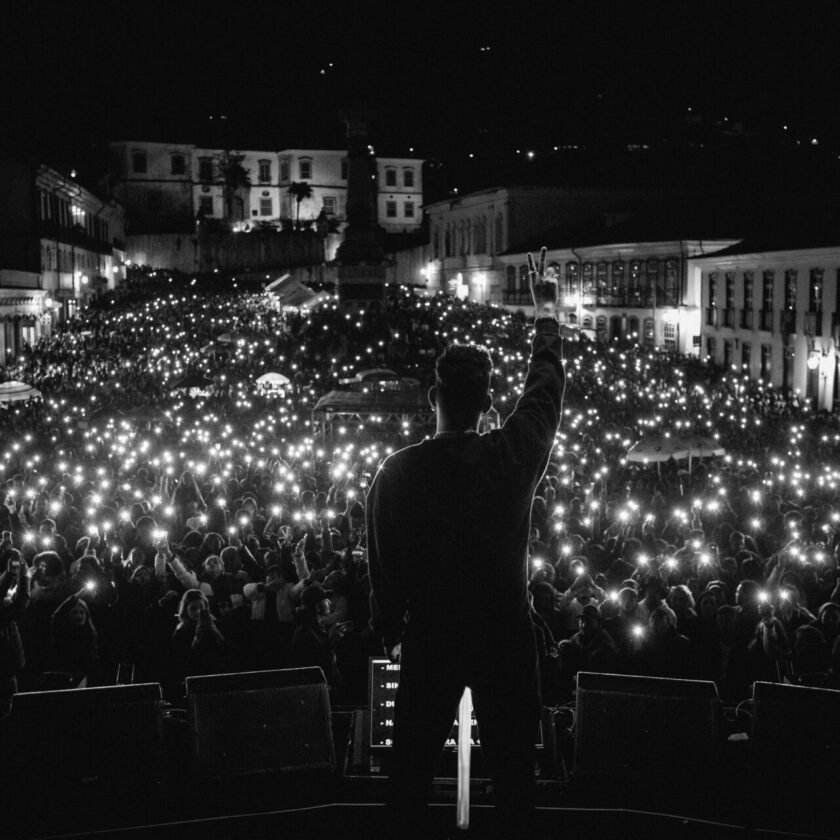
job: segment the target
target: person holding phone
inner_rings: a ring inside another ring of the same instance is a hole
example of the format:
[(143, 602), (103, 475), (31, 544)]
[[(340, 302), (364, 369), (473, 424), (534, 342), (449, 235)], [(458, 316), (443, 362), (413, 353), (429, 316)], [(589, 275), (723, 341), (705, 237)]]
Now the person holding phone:
[(529, 253), (529, 280), (535, 311), (534, 334), (523, 393), (502, 427), (480, 435), (480, 417), (491, 409), (493, 360), (486, 347), (453, 343), (436, 361), (436, 382), (428, 396), (438, 418), (435, 437), (393, 453), (380, 465), (367, 497), (367, 544), (374, 624), (391, 658), (402, 663), (396, 702), (389, 808), (395, 827), (404, 826), (426, 837), (427, 802), (434, 773), (465, 687), (471, 687), (483, 753), (492, 777), (500, 834), (508, 839), (527, 835), (534, 799), (534, 759), (540, 709), (537, 649), (528, 593), (528, 544), (533, 496), (547, 468), (560, 422), (565, 381), (560, 323), (556, 311), (559, 284), (554, 267), (547, 267), (545, 247), (537, 264)]
[(168, 687), (173, 694), (181, 696), (183, 688), (183, 680), (188, 676), (226, 672), (229, 662), (227, 641), (216, 625), (215, 620), (210, 611), (210, 605), (207, 598), (200, 589), (189, 589), (182, 596), (178, 610), (178, 624), (172, 636), (171, 643), (173, 684)]

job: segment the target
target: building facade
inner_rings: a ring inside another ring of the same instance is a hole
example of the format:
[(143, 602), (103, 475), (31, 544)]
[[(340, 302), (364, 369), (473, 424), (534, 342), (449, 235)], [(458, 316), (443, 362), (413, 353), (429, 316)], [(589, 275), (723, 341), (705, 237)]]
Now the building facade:
[[(577, 324), (592, 338), (602, 341), (628, 339), (650, 347), (684, 354), (699, 355), (701, 347), (701, 321), (700, 268), (692, 262), (694, 256), (729, 247), (733, 241), (701, 241), (680, 240), (661, 242), (611, 243), (581, 247), (549, 248), (546, 262), (554, 267), (560, 280), (560, 313), (567, 322)], [(502, 255), (505, 266), (505, 283), (500, 302), (509, 308), (523, 309), (531, 306), (531, 295), (528, 284), (527, 252)]]
[(840, 404), (840, 246), (756, 251), (746, 242), (695, 261), (701, 273), (702, 303), (702, 354), (712, 361), (800, 396), (819, 409), (835, 410)]
[(0, 160), (0, 181), (5, 185), (0, 200), (0, 364), (6, 364), (24, 348), (50, 332), (53, 324), (73, 318), (92, 295), (117, 287), (125, 278), (125, 215), (122, 207), (115, 201), (102, 199), (70, 177), (42, 165), (38, 166), (12, 159)]
[(430, 232), (429, 259), (419, 278), (401, 277), (401, 282), (425, 282), (431, 291), (442, 290), (463, 298), (483, 303), (504, 303), (508, 262), (502, 255), (513, 253), (540, 232), (619, 207), (638, 202), (641, 198), (638, 192), (595, 189), (524, 186), (511, 186), (485, 190), (427, 205)]
[[(110, 143), (110, 182), (113, 195), (124, 205), (130, 222), (129, 239), (129, 261), (145, 261), (151, 253), (155, 260), (168, 260), (168, 266), (193, 270), (190, 241), (194, 239), (196, 219), (216, 219), (234, 230), (244, 232), (263, 226), (279, 229), (299, 224), (306, 226), (325, 223), (331, 231), (340, 232), (345, 227), (347, 206), (347, 151), (290, 149), (279, 151), (248, 150), (232, 152), (189, 145), (131, 141)], [(388, 232), (413, 232), (422, 225), (422, 160), (413, 158), (372, 158), (376, 165), (371, 174), (377, 194), (378, 223)], [(302, 183), (308, 185), (309, 195), (299, 197), (291, 190)], [(237, 164), (246, 179), (230, 178), (231, 164)], [(328, 259), (333, 258), (338, 242), (329, 247)]]

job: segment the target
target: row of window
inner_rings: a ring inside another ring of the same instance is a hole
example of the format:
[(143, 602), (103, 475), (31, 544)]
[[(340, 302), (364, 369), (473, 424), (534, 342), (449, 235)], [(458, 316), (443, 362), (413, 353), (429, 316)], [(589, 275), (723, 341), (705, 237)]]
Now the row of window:
[[(752, 345), (748, 342), (740, 342), (740, 359), (736, 359), (736, 347), (734, 341), (725, 339), (722, 343), (723, 355), (722, 361), (724, 366), (728, 371), (734, 365), (747, 372), (751, 372), (752, 366)], [(770, 380), (772, 372), (772, 346), (768, 344), (762, 344), (760, 350), (760, 365), (759, 374), (762, 379)], [(709, 336), (706, 340), (706, 354), (712, 361), (717, 362), (717, 338)]]
[(72, 273), (78, 271), (91, 275), (104, 273), (104, 264), (103, 259), (100, 255), (78, 249), (60, 248), (54, 245), (42, 243), (41, 250), (41, 271), (57, 271), (63, 273)]
[[(706, 311), (706, 324), (712, 326), (735, 327), (736, 287), (736, 272), (724, 272), (722, 280), (719, 273), (713, 272), (709, 274), (708, 293), (708, 305)], [(806, 329), (815, 335), (822, 335), (822, 316), (824, 297), (824, 268), (811, 268), (808, 277), (808, 307), (806, 315)], [(790, 332), (796, 332), (796, 318), (799, 283), (799, 272), (795, 268), (784, 271), (783, 306), (780, 316), (780, 330)], [(767, 270), (762, 273), (762, 295), (759, 316), (758, 329), (772, 331), (774, 327), (775, 295), (776, 276), (774, 270)], [(741, 290), (741, 315), (739, 327), (753, 329), (753, 312), (755, 308), (755, 271), (743, 271)], [(836, 274), (840, 281), (840, 268)]]
[[(398, 217), (398, 210), (397, 201), (393, 200), (388, 200), (385, 204), (385, 214), (386, 218), (391, 219)], [(407, 201), (403, 203), (403, 218), (414, 219), (415, 217), (415, 202), (411, 201)]]
[[(458, 254), (462, 255), (473, 254), (489, 254), (488, 244), (488, 221), (486, 216), (482, 215), (470, 220), (465, 218), (459, 222), (451, 221), (442, 232), (440, 226), (435, 228), (433, 236), (433, 257), (438, 260), (441, 256), (441, 234), (443, 239), (443, 257), (452, 257)], [(497, 213), (494, 222), (494, 239), (492, 245), (492, 253), (498, 253), (504, 249), (504, 219), (501, 213)]]
[[(708, 305), (713, 308), (719, 307), (721, 288), (723, 292), (724, 308), (731, 309), (735, 307), (736, 291), (736, 272), (725, 272), (722, 285), (719, 273), (713, 271), (709, 274), (708, 293)], [(824, 291), (824, 268), (812, 268), (809, 273), (808, 296), (808, 310), (814, 312), (822, 310)], [(797, 308), (799, 273), (797, 269), (789, 269), (784, 272), (784, 308), (793, 311)], [(762, 310), (769, 311), (774, 309), (775, 279), (775, 271), (767, 270), (762, 273)], [(743, 308), (752, 310), (754, 305), (755, 271), (743, 271), (742, 296)], [(840, 280), (840, 268), (836, 274)]]
[[(198, 157), (198, 180), (204, 182), (213, 182), (217, 176), (214, 158), (206, 156)], [(272, 160), (260, 158), (257, 162), (257, 183), (272, 183)], [(139, 150), (132, 153), (132, 169), (135, 174), (146, 174), (148, 170), (148, 154), (144, 151)], [(186, 173), (186, 159), (183, 154), (175, 153), (170, 156), (170, 175), (183, 177)], [(297, 160), (298, 167), (297, 176), (299, 180), (313, 180), (313, 158), (301, 158)], [(402, 170), (402, 185), (406, 188), (415, 188), (415, 169), (405, 166)], [(398, 170), (394, 167), (385, 167), (385, 186), (396, 187), (398, 183)], [(279, 161), (279, 182), (290, 181), (290, 161), (284, 158)], [(341, 160), (341, 168), (340, 179), (347, 180), (348, 175), (348, 163), (346, 158)]]
[(75, 204), (51, 191), (39, 189), (39, 217), (42, 222), (51, 222), (62, 228), (81, 228), (91, 237), (104, 242), (110, 242), (110, 225), (108, 221), (92, 213), (88, 213), (81, 207)]
[[(275, 215), (273, 198), (264, 196), (259, 198), (259, 208), (251, 211), (253, 216), (268, 217), (272, 217)], [(199, 197), (199, 213), (205, 216), (214, 216), (214, 201), (212, 196), (203, 195)], [(324, 213), (329, 216), (337, 214), (338, 200), (336, 196), (323, 196), (322, 199)], [(413, 216), (413, 205), (410, 212)]]
[[(645, 261), (634, 260), (627, 263), (620, 261), (583, 262), (567, 261), (565, 268), (556, 262), (552, 264), (561, 280), (561, 291), (567, 296), (596, 297), (598, 303), (604, 305), (675, 306), (680, 304), (680, 285), (679, 262), (677, 258), (652, 258)], [(524, 264), (518, 266), (506, 266), (506, 289), (510, 292), (517, 289), (521, 292), (528, 292), (528, 266)]]

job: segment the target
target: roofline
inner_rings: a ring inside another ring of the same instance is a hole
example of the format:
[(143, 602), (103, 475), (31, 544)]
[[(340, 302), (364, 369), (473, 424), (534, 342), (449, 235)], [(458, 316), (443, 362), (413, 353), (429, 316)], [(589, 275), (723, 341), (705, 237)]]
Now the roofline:
[(840, 256), (840, 242), (836, 245), (827, 246), (791, 247), (771, 250), (753, 251), (748, 251), (730, 254), (722, 254), (718, 253), (706, 254), (693, 258), (699, 260), (717, 260), (721, 262), (729, 262), (744, 261), (755, 258), (772, 260), (777, 259), (782, 259), (787, 255), (794, 253), (803, 256), (811, 254), (821, 256), (834, 253)]
[[(725, 239), (727, 240), (687, 238), (684, 239), (646, 240), (629, 242), (606, 242), (588, 245), (577, 245), (547, 246), (548, 253), (559, 251), (572, 251), (583, 253), (608, 249), (635, 248), (648, 248), (672, 246), (682, 246), (703, 248), (716, 244), (720, 244), (719, 251), (730, 247), (742, 240), (736, 239)], [(528, 253), (528, 248), (520, 250), (509, 249), (496, 256), (503, 257), (517, 257)], [(701, 258), (707, 258), (713, 256), (712, 254), (703, 254)]]

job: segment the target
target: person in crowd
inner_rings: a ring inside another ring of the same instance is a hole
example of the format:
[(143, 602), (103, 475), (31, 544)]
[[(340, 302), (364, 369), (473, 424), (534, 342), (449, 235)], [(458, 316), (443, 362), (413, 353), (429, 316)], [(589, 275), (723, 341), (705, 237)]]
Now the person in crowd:
[(91, 618), (90, 610), (85, 598), (90, 592), (88, 585), (67, 597), (53, 613), (51, 621), (51, 632), (52, 646), (48, 665), (51, 671), (62, 672), (72, 675), (74, 684), (96, 682), (100, 660), (98, 634)]
[(328, 621), (332, 611), (332, 604), (326, 590), (318, 583), (312, 582), (302, 590), (297, 625), (292, 639), (291, 652), (292, 664), (297, 667), (311, 666), (318, 667), (323, 671), (330, 689), (334, 692), (340, 687), (340, 675), (336, 664), (335, 641), (342, 630), (339, 625), (329, 625)]
[(6, 568), (0, 577), (0, 719), (9, 714), (12, 698), (18, 688), (18, 676), (25, 666), (25, 653), (18, 623), (29, 605), (30, 595), (30, 576), (28, 567), (17, 549), (9, 549), (0, 555), (0, 563), (5, 559)]
[(579, 630), (568, 640), (560, 643), (559, 649), (564, 690), (566, 700), (572, 696), (575, 684), (574, 680), (578, 671), (614, 672), (618, 666), (618, 647), (607, 631), (604, 630), (599, 609), (595, 604), (586, 604), (579, 618)]
[(218, 673), (224, 673), (230, 665), (229, 652), (225, 638), (218, 628), (206, 595), (199, 589), (189, 589), (182, 595), (177, 611), (178, 623), (171, 637), (171, 644), (174, 684), (169, 687), (172, 694), (176, 696), (183, 696), (182, 684), (185, 677)]

